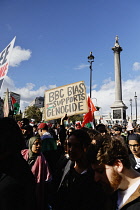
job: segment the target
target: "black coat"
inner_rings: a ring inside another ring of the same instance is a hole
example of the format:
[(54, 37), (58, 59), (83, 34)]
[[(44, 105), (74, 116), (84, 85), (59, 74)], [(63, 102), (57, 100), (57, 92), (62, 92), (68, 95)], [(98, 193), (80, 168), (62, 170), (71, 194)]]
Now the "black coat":
[[(122, 208), (119, 209), (121, 210), (140, 210), (140, 185), (136, 190), (128, 199)], [(118, 191), (116, 191), (111, 197), (110, 204), (109, 202), (108, 208), (105, 209), (109, 210), (116, 210), (117, 208), (117, 207)]]
[(140, 168), (136, 169), (135, 168), (136, 164), (137, 164), (133, 154), (130, 154), (129, 157), (132, 168), (140, 173)]
[(120, 209), (123, 210), (140, 210), (140, 197), (138, 197), (138, 198), (129, 203), (122, 208)]
[(134, 191), (133, 195), (130, 196), (129, 201), (124, 205), (125, 206), (120, 209), (122, 210), (140, 210), (140, 185), (135, 192)]
[(34, 178), (27, 163), (19, 153), (17, 156), (17, 154), (10, 157), (4, 162), (0, 161), (0, 210), (35, 210), (36, 203), (35, 194), (35, 183)]
[[(65, 177), (62, 182), (61, 186), (58, 190), (58, 184), (56, 190), (56, 194), (53, 205), (55, 210), (100, 210), (104, 209), (103, 203), (105, 202), (105, 199), (103, 191), (101, 190), (101, 186), (94, 182), (94, 174), (92, 170), (93, 169), (88, 170), (86, 173), (82, 174), (77, 173), (74, 168), (74, 163), (72, 163), (70, 169), (65, 176)], [(59, 183), (60, 183), (59, 175), (57, 174), (58, 175)], [(63, 163), (65, 162), (66, 164), (65, 160)]]

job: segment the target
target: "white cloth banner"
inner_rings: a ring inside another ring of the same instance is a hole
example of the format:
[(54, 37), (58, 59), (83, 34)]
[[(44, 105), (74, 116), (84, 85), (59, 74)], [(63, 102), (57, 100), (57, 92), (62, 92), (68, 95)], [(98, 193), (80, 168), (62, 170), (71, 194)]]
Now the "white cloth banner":
[(5, 76), (7, 75), (8, 69), (10, 58), (12, 51), (15, 41), (16, 37), (14, 37), (14, 38), (9, 44), (0, 54), (0, 89), (1, 87)]

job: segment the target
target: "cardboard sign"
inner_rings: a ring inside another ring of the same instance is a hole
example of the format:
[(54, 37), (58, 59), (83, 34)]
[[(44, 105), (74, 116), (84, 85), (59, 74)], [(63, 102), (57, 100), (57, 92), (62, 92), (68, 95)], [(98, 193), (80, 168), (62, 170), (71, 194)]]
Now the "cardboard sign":
[(81, 82), (78, 82), (63, 86), (45, 91), (45, 120), (49, 120), (56, 119), (63, 117), (67, 114), (67, 116), (77, 115), (78, 114), (82, 114), (88, 112), (87, 99), (86, 94), (86, 90), (85, 85), (83, 81), (79, 81)]

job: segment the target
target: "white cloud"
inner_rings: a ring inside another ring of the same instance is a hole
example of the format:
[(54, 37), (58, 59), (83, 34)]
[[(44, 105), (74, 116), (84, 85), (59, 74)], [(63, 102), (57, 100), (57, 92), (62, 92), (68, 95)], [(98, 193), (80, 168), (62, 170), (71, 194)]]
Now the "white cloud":
[(103, 81), (103, 84), (101, 88), (103, 90), (113, 89), (112, 88), (114, 89), (115, 82), (110, 79), (112, 78), (109, 78)]
[(17, 47), (14, 47), (12, 52), (9, 65), (13, 67), (19, 66), (22, 61), (29, 60), (31, 56), (31, 52), (32, 53), (28, 48), (27, 50), (23, 49), (19, 46), (15, 46)]
[(74, 69), (78, 70), (83, 69), (89, 67), (89, 65), (87, 64), (80, 64), (79, 66), (74, 68)]
[[(95, 85), (92, 85), (92, 89), (95, 89), (97, 86), (97, 84), (93, 84)], [(86, 86), (86, 90), (89, 90), (90, 88), (90, 86)]]
[(8, 87), (9, 91), (14, 92), (20, 94), (21, 98), (20, 105), (20, 109), (23, 111), (24, 110), (26, 106), (28, 106), (30, 102), (32, 102), (35, 98), (40, 96), (44, 96), (45, 90), (51, 89), (52, 87), (55, 88), (56, 86), (57, 85), (41, 86), (39, 89), (35, 90), (34, 91), (35, 86), (36, 85), (32, 83), (28, 83), (24, 86), (26, 87), (19, 88), (15, 87), (15, 85), (13, 81), (14, 80), (12, 80), (7, 76), (6, 76), (3, 83), (2, 88), (0, 90), (0, 94), (2, 97), (3, 98), (4, 93)]
[[(13, 81), (7, 76), (6, 76), (2, 87), (0, 90), (0, 94), (3, 99), (3, 92), (5, 92), (7, 88), (11, 91), (17, 93), (21, 95), (21, 102), (20, 104), (22, 112), (24, 110), (26, 106), (28, 106), (30, 102), (32, 102), (35, 98), (40, 96), (44, 96), (45, 90), (51, 89), (56, 87), (56, 85), (42, 86), (35, 90), (35, 84), (31, 83), (26, 84), (25, 87), (19, 88), (15, 87), (15, 85)], [(103, 85), (98, 89), (100, 90), (93, 90), (92, 93), (93, 103), (98, 106), (101, 107), (101, 113), (104, 114), (109, 114), (111, 111), (110, 106), (114, 103), (115, 99), (115, 83), (109, 78), (103, 82)], [(132, 80), (122, 81), (122, 95), (123, 101), (128, 108), (127, 111), (127, 115), (131, 116), (130, 115), (130, 98), (132, 98), (132, 113), (135, 119), (135, 103), (134, 96), (136, 91), (137, 97), (137, 106), (138, 116), (140, 116), (140, 97), (139, 86), (140, 76)], [(99, 115), (99, 113), (95, 111), (95, 115)], [(90, 90), (86, 91), (89, 92), (89, 91)]]
[[(93, 103), (98, 106), (102, 108), (101, 109), (102, 114), (109, 114), (111, 111), (110, 106), (114, 103), (115, 99), (115, 83), (109, 79), (110, 80), (105, 80), (110, 82), (108, 82), (103, 84), (98, 91), (94, 90), (92, 92)], [(139, 86), (140, 76), (138, 77), (137, 77), (133, 80), (122, 81), (122, 99), (125, 104), (128, 108), (126, 111), (126, 114), (130, 116), (130, 99), (132, 99), (132, 114), (135, 120), (135, 109), (136, 111), (134, 96), (136, 91), (137, 97), (137, 109), (139, 117), (140, 115), (140, 97)], [(100, 113), (95, 113), (98, 114)]]
[(49, 89), (57, 88), (56, 87), (56, 85), (49, 85)]
[(140, 63), (139, 62), (135, 62), (133, 65), (133, 70), (136, 71), (140, 70)]

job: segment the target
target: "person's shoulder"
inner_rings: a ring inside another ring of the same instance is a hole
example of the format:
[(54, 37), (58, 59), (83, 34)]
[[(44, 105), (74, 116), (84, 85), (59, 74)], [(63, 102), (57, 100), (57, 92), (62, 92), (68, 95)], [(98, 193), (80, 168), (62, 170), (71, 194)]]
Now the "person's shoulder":
[(50, 135), (52, 134), (45, 134), (41, 136), (41, 138), (42, 140), (47, 139), (52, 139), (54, 138)]
[(134, 159), (134, 155), (131, 153), (130, 155), (129, 153), (129, 158)]
[(0, 186), (0, 193), (3, 189), (7, 189), (6, 188), (8, 189), (12, 187), (10, 186), (14, 186), (18, 185), (18, 183), (15, 178), (11, 176), (4, 173), (3, 172), (0, 176), (0, 184), (1, 188)]
[(131, 165), (133, 168), (136, 164), (136, 161), (134, 156), (131, 152), (131, 154), (129, 154), (129, 158), (131, 163)]
[(22, 151), (21, 149), (21, 154), (24, 155), (28, 153), (28, 149), (23, 149)]
[(125, 205), (124, 206), (121, 210), (127, 210), (125, 209), (134, 210), (132, 209), (139, 210), (140, 208), (140, 176), (137, 182), (138, 186), (136, 190), (132, 195), (131, 197), (130, 195), (129, 202), (125, 203), (127, 204)]
[(140, 210), (140, 196), (134, 200), (126, 205), (122, 208), (120, 209), (123, 210)]

